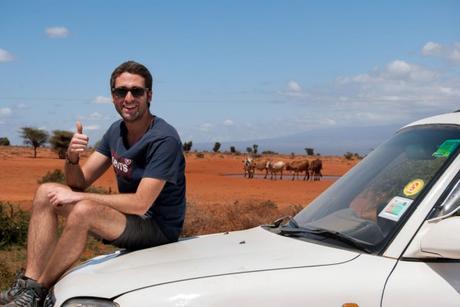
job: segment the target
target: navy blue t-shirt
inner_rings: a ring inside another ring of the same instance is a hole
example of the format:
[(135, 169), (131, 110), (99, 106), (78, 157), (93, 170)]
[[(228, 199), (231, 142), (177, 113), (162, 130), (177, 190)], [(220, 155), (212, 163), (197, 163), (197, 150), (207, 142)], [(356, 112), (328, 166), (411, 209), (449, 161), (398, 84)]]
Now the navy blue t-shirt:
[(125, 144), (127, 133), (126, 126), (122, 120), (117, 121), (108, 129), (96, 150), (102, 154), (110, 158), (116, 175), (119, 193), (135, 193), (142, 178), (146, 177), (159, 179), (167, 181), (162, 190), (146, 214), (152, 217), (158, 224), (167, 238), (173, 241), (177, 240), (183, 225), (185, 214), (185, 161), (179, 136), (176, 130), (161, 118), (155, 117), (153, 123), (142, 138), (129, 148)]

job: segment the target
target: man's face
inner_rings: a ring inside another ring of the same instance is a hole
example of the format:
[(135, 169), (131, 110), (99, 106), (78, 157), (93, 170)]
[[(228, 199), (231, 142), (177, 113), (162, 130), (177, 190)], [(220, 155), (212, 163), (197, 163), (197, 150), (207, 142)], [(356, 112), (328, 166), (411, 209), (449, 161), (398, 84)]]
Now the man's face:
[(139, 75), (124, 72), (116, 78), (114, 89), (112, 89), (112, 96), (115, 107), (117, 111), (126, 122), (134, 122), (143, 118), (148, 111), (148, 102), (150, 102), (152, 95), (151, 89), (145, 89), (145, 81), (143, 77)]

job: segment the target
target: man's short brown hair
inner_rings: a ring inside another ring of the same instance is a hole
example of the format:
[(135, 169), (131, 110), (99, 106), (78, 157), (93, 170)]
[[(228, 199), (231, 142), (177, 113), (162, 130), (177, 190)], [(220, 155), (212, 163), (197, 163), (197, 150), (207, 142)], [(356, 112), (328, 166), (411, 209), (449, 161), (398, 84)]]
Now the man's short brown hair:
[(112, 90), (115, 86), (115, 79), (123, 73), (126, 72), (133, 74), (139, 75), (143, 77), (145, 82), (145, 87), (149, 89), (150, 90), (152, 90), (152, 76), (148, 69), (143, 65), (134, 61), (127, 61), (118, 66), (113, 72), (111, 76), (110, 83), (110, 89)]

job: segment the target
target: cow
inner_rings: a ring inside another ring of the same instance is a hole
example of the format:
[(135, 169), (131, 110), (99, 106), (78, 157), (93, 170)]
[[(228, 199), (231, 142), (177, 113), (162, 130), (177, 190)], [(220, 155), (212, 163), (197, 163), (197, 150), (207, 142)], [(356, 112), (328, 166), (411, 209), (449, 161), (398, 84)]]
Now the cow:
[(308, 181), (310, 179), (309, 166), (309, 162), (306, 158), (305, 160), (300, 160), (288, 162), (286, 165), (286, 170), (292, 171), (293, 173), (292, 180), (294, 180), (296, 176), (297, 177), (303, 172), (305, 172), (305, 175), (303, 179)]
[(254, 160), (250, 157), (245, 157), (247, 158), (243, 160), (243, 163), (244, 177), (246, 177), (249, 179), (253, 178), (254, 173), (254, 169), (253, 164)]
[(284, 170), (286, 166), (286, 163), (283, 161), (278, 161), (276, 162), (269, 162), (268, 165), (268, 170), (270, 171), (271, 175), (271, 179), (273, 179), (273, 175), (275, 174), (275, 181), (276, 179), (276, 174), (279, 173), (280, 173), (280, 180), (282, 180), (283, 169)]
[(322, 176), (321, 169), (322, 171), (322, 160), (321, 160), (318, 158), (310, 162), (310, 168), (311, 172), (312, 180), (316, 181), (320, 181), (320, 179)]
[(255, 170), (265, 171), (265, 174), (264, 179), (266, 179), (268, 175), (268, 170), (269, 172), (268, 166), (270, 162), (270, 160), (252, 160), (252, 169), (253, 167), (252, 173), (254, 176)]

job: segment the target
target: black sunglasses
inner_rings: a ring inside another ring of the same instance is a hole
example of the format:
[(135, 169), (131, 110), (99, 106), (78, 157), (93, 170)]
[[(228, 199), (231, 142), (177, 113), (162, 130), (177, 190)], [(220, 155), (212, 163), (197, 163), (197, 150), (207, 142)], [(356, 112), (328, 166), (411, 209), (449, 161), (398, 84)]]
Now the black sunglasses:
[(112, 94), (119, 98), (125, 98), (128, 92), (131, 92), (132, 96), (136, 98), (142, 97), (148, 89), (139, 87), (126, 88), (124, 87), (120, 87), (116, 88), (112, 88)]

